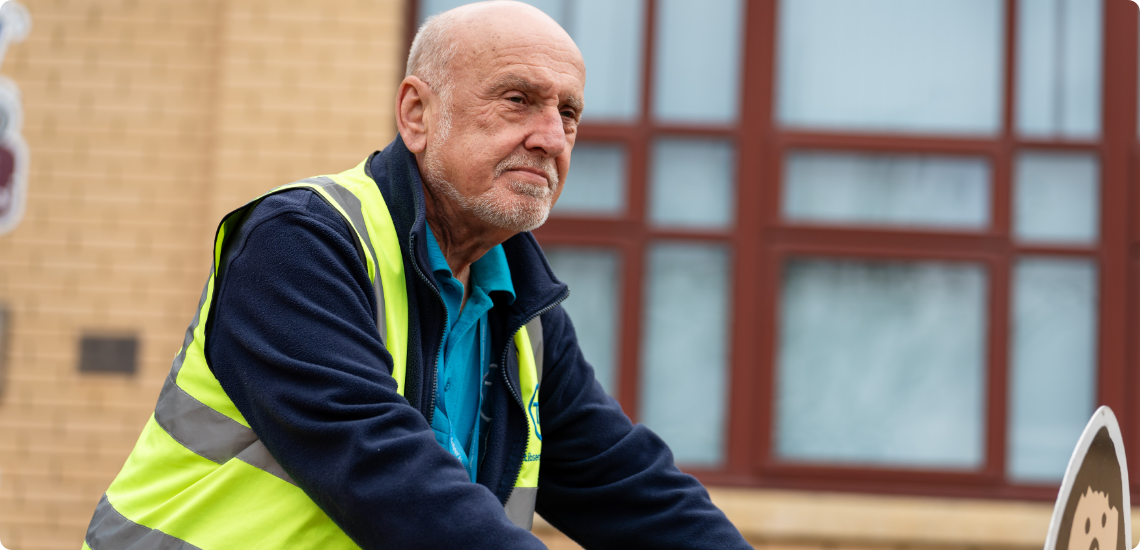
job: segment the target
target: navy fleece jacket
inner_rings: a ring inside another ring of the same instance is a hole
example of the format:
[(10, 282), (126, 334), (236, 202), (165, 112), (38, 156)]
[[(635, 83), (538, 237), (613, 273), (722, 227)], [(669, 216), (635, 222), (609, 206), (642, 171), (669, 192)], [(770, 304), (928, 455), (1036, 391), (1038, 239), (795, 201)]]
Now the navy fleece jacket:
[(286, 472), (352, 539), (365, 549), (396, 548), (535, 549), (544, 547), (533, 535), (509, 522), (502, 508), (518, 475), (525, 450), (526, 420), (513, 388), (518, 388), (517, 360), (507, 347), (514, 332), (533, 316), (542, 314), (545, 373), (539, 395), (543, 437), (537, 512), (585, 548), (740, 549), (750, 548), (694, 478), (677, 470), (668, 447), (645, 426), (633, 425), (595, 380), (593, 370), (581, 354), (570, 319), (559, 304), (569, 292), (552, 274), (535, 239), (525, 232), (503, 243), (517, 296), (514, 303), (497, 302), (489, 314), (493, 363), (499, 368), (485, 399), (491, 417), (484, 439), (477, 483), (472, 483), (460, 462), (437, 445), (428, 421), (433, 408), (435, 368), (445, 314), (426, 258), (423, 188), (414, 159), (399, 137), (384, 150), (371, 156), (367, 165), (391, 212), (402, 249), (409, 297), (409, 349), (404, 398), (396, 393), (391, 360), (374, 326), (375, 299), (349, 227), (339, 214), (310, 190), (291, 190), (268, 197), (255, 207), (225, 250), (207, 335), (206, 358), (223, 388)]

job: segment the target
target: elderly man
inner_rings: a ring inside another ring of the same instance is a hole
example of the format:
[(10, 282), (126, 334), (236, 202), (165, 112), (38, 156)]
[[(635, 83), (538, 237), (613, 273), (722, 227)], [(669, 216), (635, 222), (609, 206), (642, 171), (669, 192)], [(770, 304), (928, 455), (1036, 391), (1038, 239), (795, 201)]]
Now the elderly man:
[(647, 428), (633, 425), (601, 388), (579, 350), (571, 322), (559, 304), (569, 293), (554, 277), (530, 231), (544, 222), (566, 178), (583, 103), (584, 65), (574, 42), (554, 21), (532, 7), (516, 2), (491, 2), (459, 8), (428, 20), (415, 39), (395, 108), (399, 138), (351, 171), (287, 184), (227, 216), (218, 229), (211, 277), (152, 416), (127, 462), (98, 505), (85, 539), (86, 548), (542, 548), (528, 530), (535, 511), (587, 548), (749, 548), (695, 479), (676, 470), (667, 446)]

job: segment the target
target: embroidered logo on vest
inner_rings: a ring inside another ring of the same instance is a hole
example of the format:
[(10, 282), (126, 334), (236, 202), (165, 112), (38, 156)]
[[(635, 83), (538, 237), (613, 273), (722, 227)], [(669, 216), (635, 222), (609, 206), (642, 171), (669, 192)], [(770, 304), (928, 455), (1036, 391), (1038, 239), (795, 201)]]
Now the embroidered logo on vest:
[(532, 427), (539, 441), (542, 441), (542, 436), (539, 421), (538, 384), (536, 384), (527, 408), (529, 419), (532, 425)]

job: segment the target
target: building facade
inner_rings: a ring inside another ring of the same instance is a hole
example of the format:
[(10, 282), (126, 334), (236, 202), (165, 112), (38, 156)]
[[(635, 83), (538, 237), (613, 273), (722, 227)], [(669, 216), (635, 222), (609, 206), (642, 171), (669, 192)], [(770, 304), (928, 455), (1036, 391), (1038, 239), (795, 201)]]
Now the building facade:
[[(1037, 548), (1043, 541), (1058, 481), (1080, 430), (1097, 404), (1114, 407), (1133, 457), (1140, 456), (1140, 375), (1140, 192), (1138, 12), (1129, 0), (536, 0), (580, 45), (588, 67), (587, 106), (566, 189), (548, 224), (536, 232), (556, 271), (573, 289), (567, 305), (599, 378), (630, 416), (669, 441), (679, 465), (709, 486), (715, 500), (758, 548)], [(395, 137), (392, 107), (411, 33), (424, 17), (463, 2), (443, 0), (25, 0), (33, 28), (0, 69), (22, 89), (30, 168), (24, 221), (0, 239), (0, 541), (11, 549), (77, 548), (99, 496), (119, 470), (152, 408), (207, 274), (214, 227), (224, 213), (275, 185), (348, 167)], [(554, 548), (576, 547), (541, 521), (535, 531)]]

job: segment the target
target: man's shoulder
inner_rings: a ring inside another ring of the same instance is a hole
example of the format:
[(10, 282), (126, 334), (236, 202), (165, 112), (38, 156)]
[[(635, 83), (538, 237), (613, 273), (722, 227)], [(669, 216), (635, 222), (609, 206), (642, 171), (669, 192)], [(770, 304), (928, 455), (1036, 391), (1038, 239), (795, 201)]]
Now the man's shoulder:
[(305, 188), (294, 188), (271, 193), (245, 208), (252, 208), (248, 214), (247, 223), (253, 223), (292, 214), (319, 219), (340, 220), (341, 216), (335, 209), (322, 200), (316, 192)]
[(275, 228), (302, 226), (332, 230), (347, 237), (349, 234), (346, 222), (336, 209), (320, 198), (316, 192), (303, 188), (294, 188), (272, 193), (242, 207), (246, 212), (239, 233), (242, 240), (255, 230), (271, 230)]
[(259, 242), (287, 242), (294, 246), (299, 245), (301, 241), (313, 241), (314, 245), (323, 242), (322, 248), (330, 246), (353, 248), (351, 230), (338, 211), (322, 199), (316, 192), (302, 188), (294, 188), (273, 193), (242, 207), (245, 211), (239, 228), (226, 238), (226, 251), (245, 250), (246, 244), (256, 232)]

